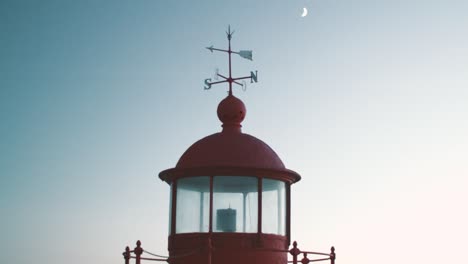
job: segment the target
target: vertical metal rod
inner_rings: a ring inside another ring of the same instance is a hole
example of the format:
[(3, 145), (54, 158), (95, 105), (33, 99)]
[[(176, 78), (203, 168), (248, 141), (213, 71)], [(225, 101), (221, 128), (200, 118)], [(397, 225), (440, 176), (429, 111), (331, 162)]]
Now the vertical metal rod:
[(247, 193), (243, 193), (243, 231), (245, 234), (246, 230), (246, 201)]
[(210, 200), (209, 217), (209, 230), (210, 236), (213, 230), (213, 196), (213, 176), (210, 176)]
[(171, 228), (170, 232), (172, 236), (173, 235), (176, 233), (176, 219), (177, 201), (177, 184), (178, 180), (175, 180), (172, 185), (172, 195), (171, 222)]
[(283, 222), (281, 218), (282, 213), (281, 208), (282, 203), (281, 198), (281, 194), (279, 189), (277, 189), (277, 225), (278, 223), (277, 230), (277, 234), (280, 235), (281, 235), (282, 223)]
[(202, 232), (203, 230), (204, 218), (203, 220), (204, 203), (204, 193), (202, 192), (200, 192), (200, 202), (199, 215), (200, 213), (199, 220), (199, 232)]
[(228, 78), (229, 84), (229, 95), (232, 95), (232, 81), (231, 66), (231, 52), (232, 54), (231, 45), (231, 36), (230, 27), (229, 25), (228, 34), (228, 41), (229, 45), (228, 46), (229, 64), (229, 80)]
[(291, 197), (290, 186), (290, 182), (286, 183), (286, 229), (287, 241), (288, 247), (290, 244), (291, 230), (290, 226), (291, 208)]
[(258, 234), (261, 234), (262, 232), (262, 179), (260, 176), (258, 179)]

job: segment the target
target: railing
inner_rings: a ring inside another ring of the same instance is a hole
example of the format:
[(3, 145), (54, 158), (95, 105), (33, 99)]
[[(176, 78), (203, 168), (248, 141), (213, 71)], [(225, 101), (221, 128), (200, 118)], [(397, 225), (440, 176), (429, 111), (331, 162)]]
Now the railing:
[[(264, 251), (281, 252), (288, 253), (292, 256), (292, 260), (288, 260), (287, 263), (291, 263), (296, 264), (300, 263), (303, 264), (307, 264), (311, 262), (314, 262), (330, 260), (330, 264), (335, 264), (336, 255), (335, 252), (335, 248), (331, 247), (330, 253), (324, 253), (308, 251), (304, 251), (300, 250), (297, 246), (297, 242), (293, 241), (293, 247), (289, 250), (282, 250), (260, 249), (255, 249), (253, 250)], [(171, 263), (170, 259), (186, 257), (198, 253), (202, 252), (202, 249), (197, 249), (191, 252), (178, 256), (171, 256), (171, 257), (155, 254), (144, 250), (141, 246), (141, 242), (138, 240), (135, 247), (133, 251), (127, 246), (123, 253), (125, 264), (130, 264), (130, 259), (135, 259), (135, 264), (141, 264), (141, 260), (156, 261), (162, 261), (166, 262)], [(214, 250), (209, 244), (207, 250), (208, 248), (209, 263), (211, 263), (211, 251)], [(143, 252), (157, 258), (142, 257)], [(314, 259), (309, 259), (307, 255), (322, 256)], [(302, 253), (302, 258), (298, 260), (301, 256)]]
[[(136, 247), (132, 250), (127, 246), (122, 254), (123, 254), (125, 260), (125, 264), (130, 264), (130, 259), (135, 259), (135, 264), (141, 264), (141, 260), (158, 261), (164, 261), (168, 262), (169, 257), (155, 254), (146, 251), (141, 247), (141, 243), (139, 239), (136, 244)], [(151, 258), (141, 257), (144, 252), (148, 254), (154, 256), (159, 258)], [(134, 253), (134, 256), (132, 256), (132, 253)]]
[[(296, 264), (298, 263), (298, 259), (297, 259), (300, 254), (304, 254), (301, 260), (300, 259), (300, 263), (305, 264), (307, 264), (311, 262), (315, 262), (329, 260), (331, 264), (335, 264), (336, 255), (335, 252), (335, 248), (332, 246), (330, 250), (330, 253), (325, 253), (306, 251), (302, 251), (298, 248), (297, 247), (297, 243), (295, 240), (293, 243), (293, 247), (288, 251), (292, 256), (293, 260), (287, 262), (290, 263)], [(307, 256), (308, 254), (311, 255), (327, 256), (328, 257), (324, 257), (315, 259), (309, 259)]]

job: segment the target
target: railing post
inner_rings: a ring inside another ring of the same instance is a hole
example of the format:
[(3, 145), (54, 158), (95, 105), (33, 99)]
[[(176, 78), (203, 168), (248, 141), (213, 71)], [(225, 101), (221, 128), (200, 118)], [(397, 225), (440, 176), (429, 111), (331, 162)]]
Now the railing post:
[(331, 263), (331, 264), (335, 264), (335, 260), (336, 256), (335, 251), (335, 249), (332, 245), (331, 250), (330, 257)]
[(293, 243), (293, 247), (289, 252), (293, 257), (293, 264), (297, 264), (297, 257), (300, 253), (300, 251), (297, 247), (297, 243), (295, 240)]
[(301, 261), (302, 264), (307, 264), (311, 261), (307, 258), (307, 253), (303, 253), (304, 256), (302, 260)]
[(130, 254), (130, 250), (128, 246), (125, 248), (125, 252), (123, 254), (125, 262), (125, 264), (129, 264)]
[(136, 244), (137, 246), (134, 250), (135, 256), (135, 260), (136, 258), (135, 264), (140, 264), (141, 262), (141, 254), (143, 253), (143, 249), (141, 247), (141, 243), (139, 239)]

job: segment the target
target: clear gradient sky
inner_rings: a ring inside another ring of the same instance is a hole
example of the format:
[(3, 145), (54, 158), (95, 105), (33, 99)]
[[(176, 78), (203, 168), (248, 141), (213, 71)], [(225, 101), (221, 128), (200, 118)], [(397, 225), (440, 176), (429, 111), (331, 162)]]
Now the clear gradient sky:
[[(216, 68), (226, 72), (226, 58), (220, 54), (212, 54), (203, 47), (214, 45), (223, 49), (227, 43), (224, 33), (229, 23), (234, 30), (233, 49), (254, 49), (254, 62), (234, 58), (234, 75), (243, 75), (257, 69), (259, 82), (234, 93), (246, 103), (247, 115), (242, 131), (262, 139), (278, 153), (287, 167), (300, 173), (303, 178), (292, 190), (292, 237), (303, 250), (328, 251), (331, 244), (337, 248), (337, 263), (347, 264), (444, 263), (465, 263), (468, 234), (468, 0), (293, 0), (183, 1), (147, 0), (141, 1), (1, 0), (0, 9), (0, 263), (28, 264), (32, 263), (67, 264), (99, 263), (106, 264), (124, 263), (120, 252), (140, 238), (146, 250), (167, 254), (168, 207), (169, 187), (156, 176), (161, 170), (173, 167), (184, 151), (196, 140), (221, 130), (215, 107), (227, 95), (224, 85), (203, 91), (203, 80), (211, 76)], [(300, 18), (303, 6), (309, 9), (308, 17)]]

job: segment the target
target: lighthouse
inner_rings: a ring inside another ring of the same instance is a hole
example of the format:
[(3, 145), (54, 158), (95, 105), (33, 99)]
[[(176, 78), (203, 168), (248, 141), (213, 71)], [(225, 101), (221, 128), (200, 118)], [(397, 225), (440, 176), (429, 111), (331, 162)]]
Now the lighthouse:
[[(239, 54), (242, 58), (252, 59), (252, 51), (242, 51), (236, 52), (231, 50), (232, 33), (230, 28), (227, 33), (229, 45), (227, 50), (208, 47), (210, 51), (218, 51), (227, 53), (229, 57), (229, 74), (225, 76), (217, 73), (224, 80), (212, 82), (210, 78), (205, 80), (205, 89), (210, 89), (213, 84), (229, 83), (228, 95), (218, 105), (216, 113), (221, 125), (221, 131), (207, 136), (192, 144), (182, 155), (175, 166), (159, 173), (159, 178), (170, 186), (170, 203), (168, 247), (169, 256), (156, 255), (144, 250), (138, 240), (136, 249), (131, 250), (128, 246), (123, 254), (127, 264), (134, 258), (138, 264), (143, 260), (163, 261), (174, 264), (288, 264), (288, 254), (292, 263), (308, 263), (312, 261), (328, 260), (333, 264), (335, 260), (334, 248), (328, 253), (319, 253), (299, 250), (295, 241), (291, 248), (291, 186), (302, 178), (298, 173), (285, 167), (277, 153), (263, 141), (242, 131), (242, 123), (247, 113), (246, 105), (233, 94), (233, 84), (246, 85), (238, 81), (250, 78), (250, 82), (257, 81), (257, 73), (251, 72), (250, 76), (235, 78), (231, 76), (231, 54)], [(319, 255), (319, 259), (310, 259), (310, 255)], [(145, 252), (157, 258), (144, 257)]]
[[(211, 253), (211, 263), (237, 264), (270, 263), (287, 263), (287, 251), (290, 241), (290, 186), (301, 179), (298, 173), (286, 168), (280, 158), (266, 143), (255, 137), (242, 132), (241, 124), (246, 115), (246, 108), (243, 102), (234, 95), (230, 94), (218, 104), (217, 115), (222, 124), (222, 131), (208, 136), (196, 142), (185, 151), (175, 167), (161, 172), (158, 176), (171, 186), (171, 213), (169, 243), (168, 248), (174, 264), (191, 263), (208, 263), (208, 258)], [(194, 254), (190, 259), (181, 257), (179, 262), (176, 256), (182, 256), (191, 252), (205, 250), (208, 254)]]

